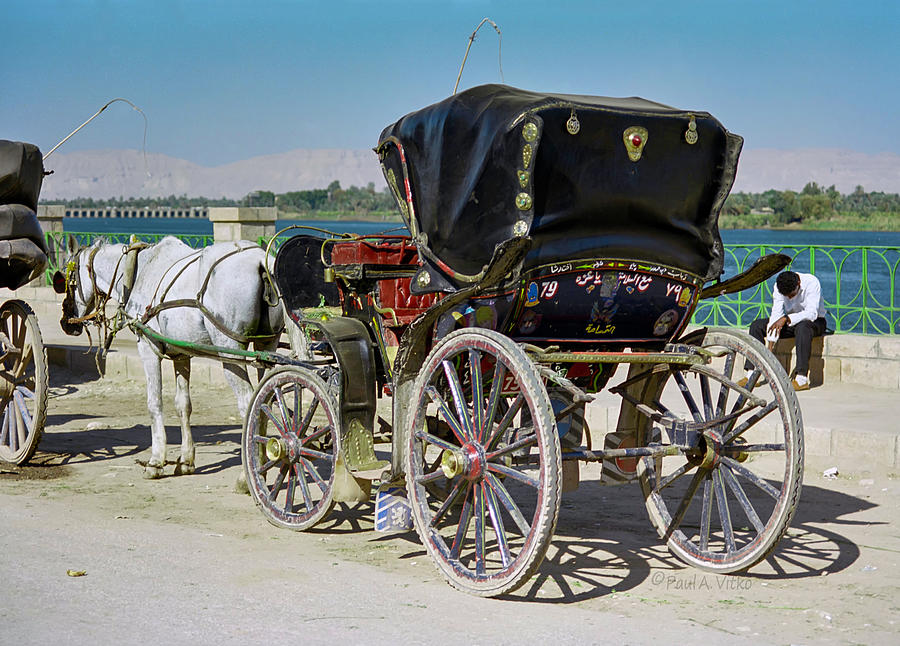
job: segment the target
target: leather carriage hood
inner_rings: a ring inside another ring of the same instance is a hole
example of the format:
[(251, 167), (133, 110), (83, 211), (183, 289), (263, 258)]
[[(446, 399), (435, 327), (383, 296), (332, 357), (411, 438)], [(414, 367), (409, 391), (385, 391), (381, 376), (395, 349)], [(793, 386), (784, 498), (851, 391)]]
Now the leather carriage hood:
[[(377, 149), (387, 181), (411, 232), (456, 288), (462, 283), (453, 273), (473, 275), (481, 271), (498, 244), (511, 237), (529, 235), (535, 240), (525, 266), (589, 257), (630, 258), (658, 262), (690, 272), (707, 281), (718, 277), (724, 265), (717, 218), (734, 180), (743, 139), (729, 132), (707, 112), (681, 110), (639, 98), (617, 98), (532, 92), (501, 85), (484, 85), (469, 89), (401, 118), (382, 132)], [(631, 143), (636, 131), (640, 147), (636, 161)]]

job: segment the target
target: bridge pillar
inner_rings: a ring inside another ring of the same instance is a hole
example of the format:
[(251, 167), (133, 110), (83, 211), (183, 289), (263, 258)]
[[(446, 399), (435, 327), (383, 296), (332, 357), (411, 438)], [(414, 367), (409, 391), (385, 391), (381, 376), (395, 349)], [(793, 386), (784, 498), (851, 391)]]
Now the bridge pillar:
[(276, 207), (209, 207), (208, 212), (209, 219), (213, 224), (213, 233), (215, 242), (220, 242), (240, 240), (249, 240), (255, 243), (261, 236), (272, 237), (275, 233), (277, 211)]

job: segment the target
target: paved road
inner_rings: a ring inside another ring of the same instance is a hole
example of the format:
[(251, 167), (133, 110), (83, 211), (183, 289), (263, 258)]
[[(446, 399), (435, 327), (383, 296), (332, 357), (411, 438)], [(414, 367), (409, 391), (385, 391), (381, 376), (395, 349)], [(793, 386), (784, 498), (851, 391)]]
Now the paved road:
[[(454, 591), (442, 580), (413, 534), (386, 536), (372, 532), (372, 505), (340, 510), (320, 528), (303, 534), (270, 527), (246, 495), (234, 493), (233, 484), (240, 467), (238, 422), (222, 403), (231, 399), (227, 389), (205, 388), (194, 394), (194, 418), (200, 468), (195, 476), (144, 481), (133, 459), (150, 453), (142, 383), (135, 381), (77, 383), (77, 378), (57, 370), (49, 426), (34, 467), (0, 475), (0, 642), (11, 644), (65, 643), (254, 643), (284, 639), (292, 643), (331, 644), (345, 639), (360, 644), (432, 643), (467, 644), (703, 643), (707, 644), (774, 643), (895, 644), (898, 632), (897, 580), (900, 573), (900, 535), (897, 531), (900, 485), (891, 470), (847, 466), (837, 479), (825, 479), (818, 468), (809, 470), (795, 523), (774, 556), (743, 577), (717, 577), (684, 567), (667, 553), (648, 523), (637, 487), (603, 488), (590, 478), (565, 499), (553, 545), (538, 575), (509, 599), (485, 600)], [(169, 442), (178, 441), (172, 416)], [(87, 572), (72, 578), (66, 570)]]

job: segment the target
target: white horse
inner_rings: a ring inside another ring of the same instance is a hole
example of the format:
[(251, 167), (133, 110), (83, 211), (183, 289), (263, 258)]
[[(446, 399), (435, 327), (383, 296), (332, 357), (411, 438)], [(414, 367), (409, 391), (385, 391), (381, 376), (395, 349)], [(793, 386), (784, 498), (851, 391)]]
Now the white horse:
[[(64, 282), (67, 292), (61, 324), (67, 334), (80, 334), (84, 322), (102, 318), (107, 299), (117, 301), (128, 319), (141, 321), (150, 329), (169, 339), (232, 348), (246, 349), (251, 336), (256, 350), (274, 350), (283, 326), (282, 309), (271, 295), (265, 274), (265, 251), (251, 242), (219, 243), (196, 251), (174, 237), (166, 237), (156, 244), (139, 248), (99, 241), (81, 250), (70, 235), (66, 277), (57, 276), (55, 282)], [(175, 467), (175, 475), (194, 473), (195, 448), (190, 428), (191, 403), (189, 389), (191, 353), (139, 334), (137, 345), (146, 376), (148, 409), (151, 417), (152, 445), (151, 456), (144, 468), (144, 476), (153, 479), (161, 477), (166, 463), (166, 439), (161, 400), (161, 362), (164, 357), (173, 361), (176, 382), (175, 405), (180, 418), (182, 434), (181, 452)], [(223, 362), (225, 377), (236, 396), (241, 420), (245, 417), (253, 393), (245, 365)], [(173, 301), (195, 302), (201, 305), (178, 304)]]

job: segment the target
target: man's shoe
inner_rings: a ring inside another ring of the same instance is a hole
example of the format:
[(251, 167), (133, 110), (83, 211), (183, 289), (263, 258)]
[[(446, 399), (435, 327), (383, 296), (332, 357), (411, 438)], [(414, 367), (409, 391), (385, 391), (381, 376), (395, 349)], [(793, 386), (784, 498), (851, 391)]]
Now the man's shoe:
[(792, 386), (795, 391), (806, 391), (810, 389), (810, 385), (808, 381), (803, 384), (798, 383), (795, 377), (791, 382)]
[(744, 388), (745, 388), (748, 382), (748, 378), (744, 377), (742, 378), (736, 382), (739, 387)]

